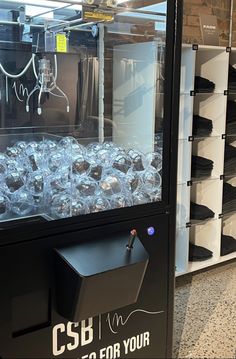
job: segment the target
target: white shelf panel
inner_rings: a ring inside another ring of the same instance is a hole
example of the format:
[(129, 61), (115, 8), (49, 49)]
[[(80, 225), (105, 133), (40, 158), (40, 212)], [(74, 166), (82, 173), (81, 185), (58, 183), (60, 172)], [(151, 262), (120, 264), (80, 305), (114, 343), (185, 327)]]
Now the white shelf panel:
[(192, 133), (193, 112), (194, 98), (193, 96), (187, 95), (180, 95), (179, 120), (179, 138), (188, 138)]
[(218, 215), (222, 213), (222, 205), (223, 185), (223, 181), (219, 179), (220, 180), (210, 181), (206, 181), (198, 183), (194, 183), (191, 188), (191, 201), (200, 205), (204, 205), (211, 209), (215, 214), (215, 215), (218, 219)]
[(188, 93), (193, 89), (194, 85), (195, 67), (196, 55), (196, 51), (192, 50), (192, 46), (184, 46), (182, 47), (181, 68), (180, 91), (182, 93)]
[(199, 47), (199, 51), (197, 51), (196, 60), (196, 70), (195, 74), (202, 77), (206, 78), (211, 81), (215, 83), (215, 92), (224, 92), (228, 87), (228, 74), (229, 54), (225, 48), (211, 48)]
[(224, 92), (227, 89), (223, 90), (220, 90), (222, 91), (216, 90), (212, 92), (196, 92), (195, 95), (198, 96), (206, 97), (215, 96), (222, 96), (226, 97), (224, 93)]
[[(214, 50), (222, 52), (222, 51), (226, 51), (226, 47), (224, 46), (220, 46), (208, 45), (198, 44), (198, 50), (192, 50), (195, 51), (199, 51)], [(194, 44), (186, 43), (182, 43), (182, 49), (184, 48), (188, 49), (192, 49), (193, 45)], [(231, 49), (232, 51), (236, 51), (236, 47), (232, 47)]]
[(204, 157), (213, 161), (214, 165), (213, 170), (211, 174), (214, 177), (218, 177), (222, 175), (224, 170), (224, 157), (225, 141), (220, 138), (214, 138), (208, 137), (210, 138), (206, 138), (202, 141), (195, 141), (193, 142), (192, 151), (193, 155)]
[(181, 186), (182, 188), (182, 190), (177, 192), (177, 211), (176, 220), (177, 228), (180, 229), (186, 228), (186, 223), (190, 222), (189, 221), (190, 205), (190, 191), (189, 187), (185, 186)]
[(223, 256), (220, 256), (219, 261), (219, 263), (221, 263), (234, 259), (236, 259), (236, 252), (234, 252), (227, 255)]
[(213, 50), (217, 52), (217, 51), (219, 52), (226, 51), (226, 47), (222, 46), (205, 45), (204, 45), (198, 45), (198, 51), (206, 51)]
[(218, 263), (218, 258), (213, 256), (213, 257), (205, 261), (195, 262), (189, 262), (188, 266), (187, 273), (192, 272), (193, 272), (209, 267)]
[(202, 141), (208, 139), (214, 140), (215, 139), (220, 139), (220, 140), (222, 139), (222, 135), (218, 134), (211, 134), (207, 136), (201, 136), (193, 135), (193, 142), (196, 141)]
[(179, 146), (178, 151), (178, 172), (177, 176), (178, 180), (178, 183), (187, 183), (191, 177), (191, 167), (192, 147), (192, 143), (186, 140), (186, 141), (179, 140), (178, 143)]
[(186, 49), (184, 48), (192, 49), (192, 46), (194, 45), (187, 43), (182, 43), (182, 50), (183, 48)]
[(211, 176), (209, 177), (194, 177), (191, 179), (193, 184), (194, 186), (194, 184), (203, 183), (211, 181), (219, 181), (220, 179), (220, 177), (218, 176), (215, 177)]
[(175, 277), (179, 277), (180, 276), (189, 273), (185, 270), (186, 271), (182, 271), (177, 268), (175, 273)]
[(209, 268), (214, 265), (220, 264), (234, 259), (236, 260), (236, 252), (230, 254), (229, 255), (223, 256), (219, 258), (218, 259), (213, 256), (212, 258), (205, 261), (199, 262), (188, 262), (188, 265), (186, 270), (181, 270), (181, 269), (177, 267), (176, 273), (175, 276), (178, 277), (185, 274), (192, 273), (196, 271), (204, 269)]
[(176, 235), (176, 265), (179, 273), (180, 272), (185, 272), (187, 268), (188, 263), (189, 249), (189, 228), (184, 227), (186, 228), (177, 228)]
[(194, 226), (190, 228), (190, 242), (198, 246), (201, 246), (206, 248), (212, 251), (215, 258), (219, 258), (220, 254), (221, 234), (221, 227), (222, 221), (219, 219), (211, 221), (210, 221), (202, 225)]
[[(199, 92), (194, 90), (194, 84), (193, 87), (189, 90), (191, 91), (187, 91), (185, 90), (180, 92), (180, 95), (184, 95), (192, 97), (194, 97), (194, 94), (191, 94), (192, 91), (195, 91), (195, 96), (201, 95), (204, 96), (212, 96), (216, 95), (221, 96), (226, 96), (224, 92), (215, 91), (209, 92)], [(224, 91), (227, 90), (226, 88)], [(234, 91), (233, 93), (231, 94), (234, 94)], [(236, 90), (235, 92), (236, 93)]]
[(218, 219), (216, 213), (215, 216), (211, 218), (206, 218), (208, 219), (202, 220), (190, 219), (190, 223), (191, 227), (204, 226), (207, 224), (212, 223), (210, 222), (217, 221)]
[(196, 96), (195, 95), (194, 108), (194, 114), (199, 115), (208, 119), (212, 120), (213, 128), (212, 136), (226, 133), (225, 132), (225, 122), (226, 112), (227, 100), (227, 96), (205, 96), (200, 94)]

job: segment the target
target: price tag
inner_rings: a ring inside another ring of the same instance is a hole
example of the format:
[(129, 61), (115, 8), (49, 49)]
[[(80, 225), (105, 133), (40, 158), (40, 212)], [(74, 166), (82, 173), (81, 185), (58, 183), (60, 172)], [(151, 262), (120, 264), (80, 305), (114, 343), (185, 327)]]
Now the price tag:
[(56, 37), (56, 51), (59, 52), (66, 53), (67, 51), (67, 38), (65, 34), (57, 34)]

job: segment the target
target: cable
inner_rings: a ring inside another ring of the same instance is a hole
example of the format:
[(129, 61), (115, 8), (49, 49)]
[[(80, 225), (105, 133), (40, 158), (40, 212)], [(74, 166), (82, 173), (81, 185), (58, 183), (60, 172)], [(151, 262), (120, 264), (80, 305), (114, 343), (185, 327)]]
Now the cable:
[(55, 73), (54, 78), (54, 82), (58, 81), (57, 80), (58, 67), (57, 64), (57, 56), (58, 55), (54, 54), (54, 61), (55, 67), (54, 71)]
[(67, 104), (66, 111), (69, 112), (70, 110), (70, 106), (68, 97), (56, 84), (56, 87), (55, 87), (58, 91), (59, 92), (63, 95), (65, 99)]
[(29, 112), (30, 108), (29, 110), (29, 102), (30, 98), (33, 94), (35, 92), (38, 90), (40, 90), (40, 88), (37, 84), (32, 91), (30, 93), (27, 98), (26, 103), (26, 112)]
[(41, 97), (43, 90), (43, 84), (41, 84), (41, 85), (38, 97), (38, 108), (37, 109), (38, 115), (41, 115), (42, 111), (41, 106)]
[(6, 101), (8, 104), (9, 100), (9, 90), (8, 87), (9, 89), (8, 82), (8, 78), (6, 75)]
[(38, 79), (38, 75), (36, 70), (35, 61), (35, 54), (32, 54), (32, 59), (33, 71), (36, 79)]
[(18, 78), (22, 76), (23, 76), (30, 66), (33, 60), (33, 58), (31, 58), (26, 66), (23, 71), (18, 74), (14, 74), (16, 75), (8, 73), (3, 67), (1, 63), (0, 64), (0, 69), (3, 73), (6, 76), (12, 78)]
[(64, 96), (56, 94), (50, 91), (49, 90), (49, 94), (50, 94), (56, 97), (60, 98), (64, 98)]

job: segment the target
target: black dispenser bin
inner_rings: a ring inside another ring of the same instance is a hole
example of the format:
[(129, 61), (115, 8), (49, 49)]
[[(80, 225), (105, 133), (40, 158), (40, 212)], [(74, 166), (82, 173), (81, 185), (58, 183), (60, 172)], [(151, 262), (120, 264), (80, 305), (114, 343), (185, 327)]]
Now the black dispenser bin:
[(55, 249), (56, 253), (55, 264), (56, 274), (55, 283), (56, 287), (55, 290), (57, 310), (59, 314), (71, 321), (76, 322), (132, 304), (137, 301), (139, 293), (148, 263), (148, 255), (141, 242), (137, 237), (131, 249), (127, 248), (127, 244), (129, 239), (129, 233), (127, 233), (97, 240), (92, 240), (58, 249)]

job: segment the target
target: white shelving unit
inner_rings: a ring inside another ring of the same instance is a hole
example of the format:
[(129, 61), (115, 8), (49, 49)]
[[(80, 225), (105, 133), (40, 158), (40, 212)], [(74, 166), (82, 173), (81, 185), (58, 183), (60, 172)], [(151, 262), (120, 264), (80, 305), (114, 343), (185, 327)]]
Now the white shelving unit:
[[(230, 235), (236, 238), (236, 213), (226, 218), (222, 217), (223, 187), (224, 162), (225, 140), (227, 103), (228, 75), (229, 61), (232, 65), (236, 65), (236, 49), (232, 49), (230, 54), (225, 47), (206, 46), (201, 45), (197, 48), (191, 45), (183, 45), (182, 50), (180, 96), (179, 141), (178, 164), (177, 214), (176, 243), (176, 276), (196, 271), (231, 259), (236, 258), (236, 252), (225, 256), (220, 255), (222, 233)], [(213, 161), (214, 165), (211, 176), (205, 179), (191, 178), (192, 155), (204, 157)], [(201, 137), (193, 136), (192, 131), (193, 115), (199, 115), (212, 120), (213, 132), (207, 137)], [(214, 218), (207, 221), (193, 221), (190, 217), (190, 201), (206, 206), (215, 213)], [(213, 257), (205, 261), (189, 262), (189, 242), (204, 247), (213, 252)], [(201, 76), (215, 83), (215, 89), (213, 93), (195, 93), (194, 88), (195, 76)], [(229, 182), (236, 186), (236, 170), (235, 177)], [(236, 100), (236, 93), (234, 99)], [(236, 147), (236, 140), (234, 145)]]
[[(215, 95), (209, 94), (210, 95), (202, 94), (196, 94), (194, 101), (194, 113), (207, 118), (211, 119), (213, 122), (213, 129), (211, 137), (217, 136), (221, 136), (222, 133), (225, 133), (225, 120), (223, 122), (221, 118), (225, 119), (227, 101), (226, 102), (225, 97), (220, 93)], [(227, 84), (226, 87), (227, 89)]]

